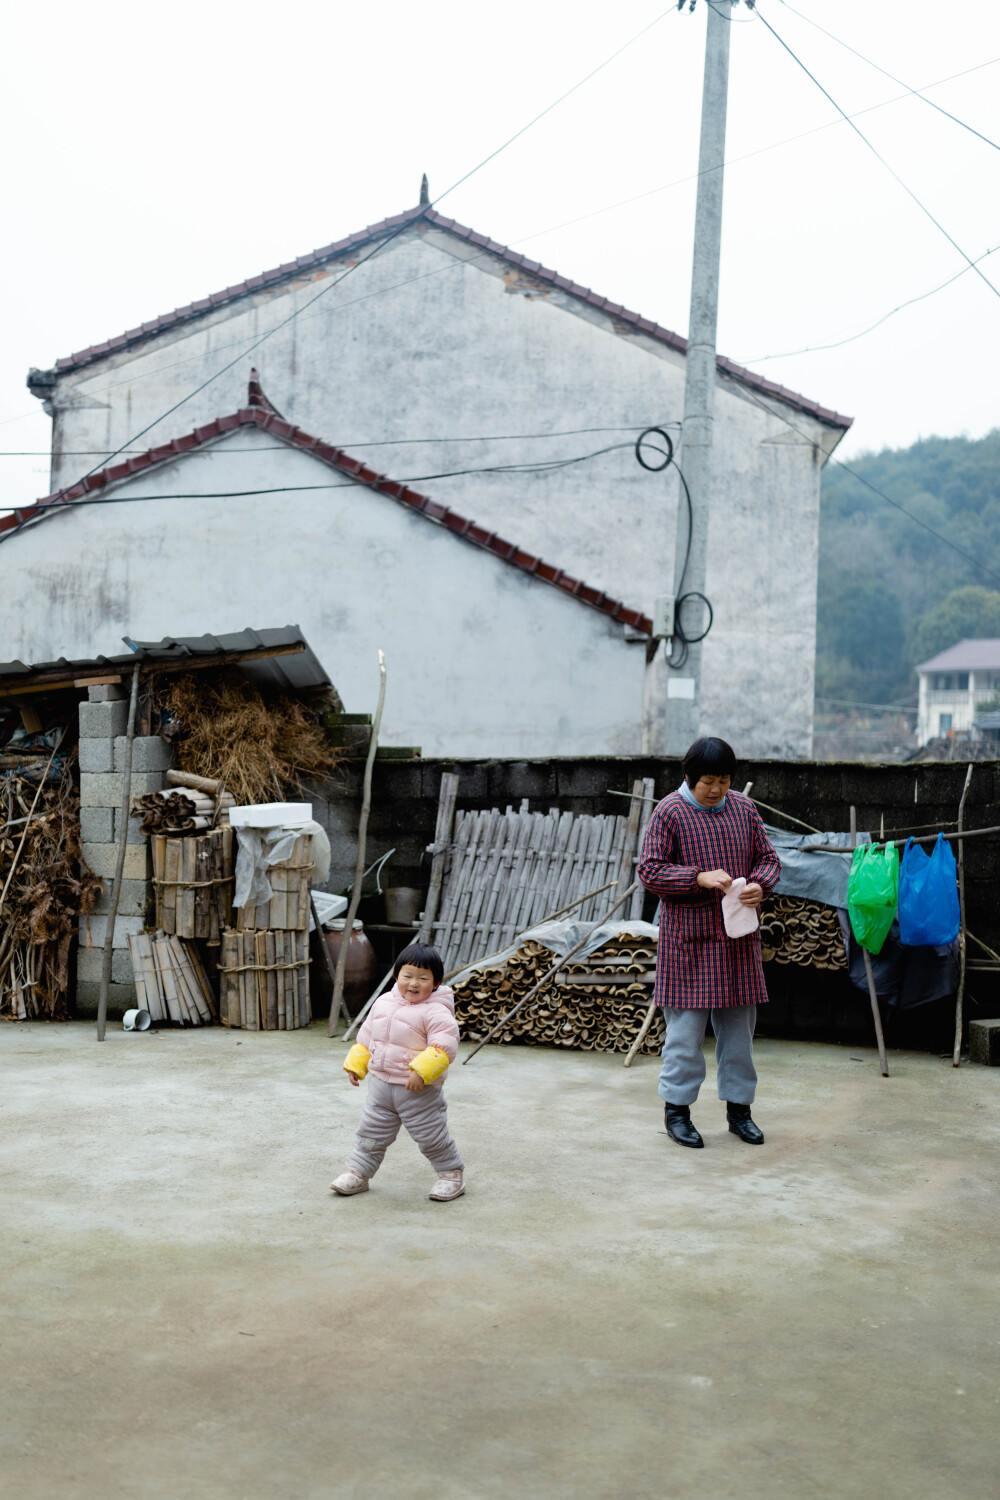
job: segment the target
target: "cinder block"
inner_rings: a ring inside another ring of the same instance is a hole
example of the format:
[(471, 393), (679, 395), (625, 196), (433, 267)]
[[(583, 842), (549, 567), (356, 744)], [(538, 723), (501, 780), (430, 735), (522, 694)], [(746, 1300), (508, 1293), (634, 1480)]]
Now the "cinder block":
[[(80, 953), (89, 948), (102, 950), (106, 939), (108, 916), (94, 913), (79, 917)], [(145, 923), (142, 915), (119, 916), (116, 918), (114, 934), (113, 947), (127, 949), (129, 936), (141, 933), (144, 929)]]
[[(128, 816), (125, 820), (127, 826), (126, 841), (129, 845), (147, 843), (146, 835), (141, 834), (138, 818)], [(113, 836), (111, 841), (116, 845), (120, 836), (120, 832), (122, 821), (122, 808), (108, 809), (106, 810), (113, 813)]]
[[(100, 982), (103, 965), (103, 948), (81, 948), (77, 952), (77, 974), (78, 982), (83, 981)], [(131, 962), (127, 949), (114, 948), (112, 956), (111, 982), (115, 984), (133, 984), (133, 979)]]
[(100, 703), (128, 699), (131, 694), (119, 685), (109, 684), (102, 684), (88, 687), (88, 698), (90, 703)]
[(971, 1062), (987, 1066), (1000, 1066), (1000, 1019), (972, 1020), (969, 1027), (970, 1041), (970, 1058)]
[[(93, 873), (106, 880), (113, 880), (116, 872), (118, 852), (117, 844), (93, 844), (85, 843), (82, 847), (82, 858)], [(142, 846), (130, 845), (126, 846), (123, 879), (145, 881), (149, 874), (149, 855), (148, 846), (145, 840)]]
[[(94, 808), (88, 807), (80, 810), (81, 841), (89, 844), (108, 843), (113, 842), (114, 810), (110, 808)], [(82, 741), (81, 745), (89, 743), (100, 744), (100, 741)]]
[[(164, 771), (170, 766), (172, 755), (170, 746), (158, 736), (136, 736), (133, 742), (133, 774)], [(114, 760), (113, 769), (117, 772), (124, 771), (127, 736), (121, 735), (114, 739)]]
[(124, 701), (112, 701), (108, 702), (81, 702), (79, 709), (80, 738), (101, 738), (112, 739), (125, 733), (127, 727), (128, 703)]
[[(98, 774), (81, 772), (80, 785), (81, 807), (121, 807), (123, 798), (123, 777), (120, 773)], [(131, 779), (131, 796), (136, 796), (162, 789), (164, 782), (163, 774), (159, 772), (134, 773)], [(101, 708), (108, 705), (95, 705)]]
[[(107, 1007), (108, 1017), (120, 1020), (126, 1010), (136, 1006), (136, 993), (134, 982), (109, 985)], [(100, 985), (99, 981), (78, 980), (75, 999), (77, 1015), (96, 1015), (98, 1008)]]
[[(149, 905), (151, 901), (153, 887), (145, 880), (123, 879), (119, 898), (118, 913), (120, 917), (129, 916), (145, 917)], [(97, 899), (94, 910), (96, 914), (106, 914), (110, 908), (111, 879), (104, 882), (104, 891)]]
[(114, 740), (100, 738), (80, 739), (79, 748), (79, 764), (81, 773), (108, 773), (114, 770)]

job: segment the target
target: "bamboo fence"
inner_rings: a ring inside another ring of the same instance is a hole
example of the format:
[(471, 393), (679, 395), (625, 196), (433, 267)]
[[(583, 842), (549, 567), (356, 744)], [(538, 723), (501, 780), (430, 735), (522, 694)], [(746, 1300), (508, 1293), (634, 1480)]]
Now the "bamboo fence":
[(233, 892), (233, 832), (226, 826), (192, 837), (171, 837), (165, 834), (154, 834), (150, 839), (153, 867), (153, 880), (156, 897), (156, 926), (164, 932), (189, 939), (199, 938), (213, 945), (219, 944), (221, 931), (230, 924)]
[(215, 1001), (211, 986), (196, 947), (175, 935), (159, 931), (130, 935), (128, 941), (136, 992), (136, 1007), (147, 1010), (153, 1022), (171, 1021), (183, 1025), (211, 1024), (216, 1012)]
[(308, 970), (308, 932), (292, 930), (242, 931), (227, 929), (223, 934), (220, 966), (220, 1017), (222, 1025), (249, 1030), (291, 1030), (308, 1026), (312, 1020)]

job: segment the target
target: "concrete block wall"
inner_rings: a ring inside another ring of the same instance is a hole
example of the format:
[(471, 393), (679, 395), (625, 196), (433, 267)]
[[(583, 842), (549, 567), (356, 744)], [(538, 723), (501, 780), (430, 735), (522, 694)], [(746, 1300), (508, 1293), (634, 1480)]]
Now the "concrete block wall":
[[(80, 919), (76, 996), (77, 1013), (96, 1013), (112, 885), (116, 867), (122, 817), (123, 775), (128, 705), (124, 698), (110, 698), (107, 688), (90, 689), (91, 701), (79, 704), (80, 749), (81, 836), (83, 860), (102, 880), (104, 888), (93, 913)], [(112, 969), (108, 1003), (109, 1015), (119, 1015), (135, 1003), (135, 992), (127, 946), (128, 936), (143, 930), (153, 896), (148, 840), (139, 832), (137, 820), (129, 819), (122, 885), (114, 931)], [(162, 789), (171, 749), (158, 737), (135, 737), (133, 748), (132, 795)]]

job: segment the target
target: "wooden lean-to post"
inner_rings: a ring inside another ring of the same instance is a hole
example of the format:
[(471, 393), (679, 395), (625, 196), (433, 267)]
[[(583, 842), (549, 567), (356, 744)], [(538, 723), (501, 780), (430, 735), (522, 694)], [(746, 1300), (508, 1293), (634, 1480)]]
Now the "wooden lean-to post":
[[(867, 949), (862, 947), (863, 956), (877, 1042), (881, 1072), (883, 1077), (888, 1077), (889, 1073), (880, 1013), (870, 955)], [(850, 832), (852, 849), (856, 848), (857, 836), (857, 827), (856, 808), (852, 805), (850, 809)]]
[(97, 1028), (97, 1041), (105, 1040), (108, 994), (112, 968), (114, 933), (119, 902), (126, 852), (131, 793), (132, 765), (139, 678), (139, 667), (137, 663), (133, 671), (127, 724), (120, 831), (116, 868), (109, 907), (98, 1003)]
[(386, 690), (386, 669), (384, 653), (378, 650), (380, 681), (377, 707), (372, 726), (363, 782), (362, 804), (359, 818), (357, 863), (349, 905), (345, 917), (344, 933), (337, 961), (327, 1036), (335, 1036), (339, 1012), (344, 1005), (344, 981), (349, 947), (353, 924), (361, 894), (361, 888), (365, 867), (367, 828), (370, 809), (373, 768)]
[(959, 805), (957, 821), (958, 865), (958, 883), (960, 910), (959, 953), (959, 982), (956, 1000), (955, 1031), (953, 1054), (953, 1067), (960, 1066), (963, 1029), (964, 990), (966, 967), (966, 914), (964, 876), (964, 844), (962, 836), (964, 829), (964, 807), (974, 767), (969, 763)]
[(446, 863), (452, 836), (459, 777), (453, 773), (443, 773), (441, 779), (429, 888), (422, 921), (416, 940), (423, 944), (432, 943), (434, 923), (437, 917)]

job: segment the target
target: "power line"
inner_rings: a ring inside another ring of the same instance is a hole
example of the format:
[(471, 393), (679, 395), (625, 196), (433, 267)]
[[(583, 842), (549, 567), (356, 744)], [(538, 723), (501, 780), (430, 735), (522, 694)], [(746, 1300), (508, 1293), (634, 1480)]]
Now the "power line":
[(784, 7), (814, 27), (856, 57), (901, 87), (906, 88), (908, 92), (994, 149), (1000, 151), (1000, 145), (932, 100), (925, 98), (922, 92), (905, 83), (887, 70), (829, 31), (812, 18), (799, 11), (786, 0), (780, 0)]
[[(812, 352), (820, 352), (841, 347), (857, 340), (876, 330), (897, 313), (936, 294), (967, 274), (970, 267), (966, 266), (945, 281), (925, 292), (917, 295), (898, 305), (860, 332), (826, 344), (806, 347), (801, 349), (763, 356), (755, 356), (740, 362), (748, 365), (761, 363), (776, 359), (793, 357)], [(983, 260), (1000, 250), (1000, 244), (985, 252), (978, 259)]]
[(755, 14), (768, 31), (823, 94), (868, 148), (913, 201), (994, 294), (1000, 299), (1000, 290), (991, 282), (927, 207), (908, 186), (854, 122), (842, 109), (833, 97), (770, 24), (758, 8)]
[[(347, 267), (343, 274), (330, 282), (305, 303), (243, 349), (240, 353), (127, 440), (108, 457), (113, 458), (196, 396), (276, 333), (286, 327), (363, 265), (371, 260), (422, 217), (418, 214), (414, 219), (406, 218), (384, 239), (379, 241), (369, 253)], [(606, 59), (471, 169), (454, 182), (425, 207), (424, 214), (462, 185), (523, 135), (673, 11), (669, 9), (662, 12)], [(101, 465), (96, 465), (77, 480), (63, 487), (59, 493), (60, 497), (81, 480), (90, 477)]]

